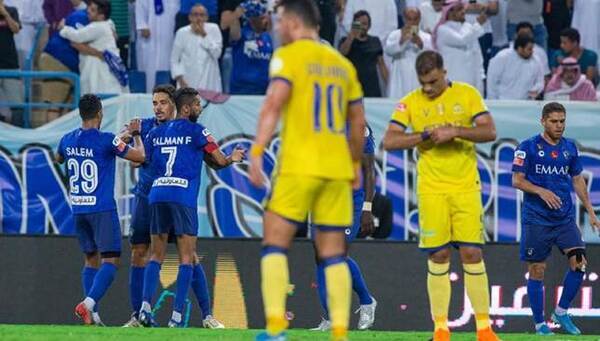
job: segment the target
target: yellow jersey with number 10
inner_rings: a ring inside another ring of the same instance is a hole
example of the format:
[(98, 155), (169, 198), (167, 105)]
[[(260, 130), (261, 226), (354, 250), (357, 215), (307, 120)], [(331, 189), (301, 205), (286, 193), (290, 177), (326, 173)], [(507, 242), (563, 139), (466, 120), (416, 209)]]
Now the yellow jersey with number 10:
[[(457, 82), (452, 82), (442, 94), (433, 100), (424, 95), (421, 88), (414, 90), (399, 101), (392, 115), (392, 123), (398, 124), (406, 128), (411, 127), (414, 132), (430, 131), (437, 127), (447, 126), (466, 127), (472, 127), (474, 119), (479, 115), (488, 113), (488, 109), (477, 89), (465, 83)], [(475, 146), (473, 142), (457, 138), (445, 144), (435, 145), (431, 140), (418, 144), (417, 181), (417, 190), (419, 194), (434, 194), (479, 191), (480, 186)]]
[(337, 51), (328, 45), (313, 40), (303, 39), (282, 47), (276, 50), (270, 64), (270, 81), (283, 80), (291, 85), (291, 95), (282, 111), (281, 144), (278, 157), (278, 173), (302, 175), (331, 179), (352, 179), (354, 175), (350, 151), (346, 133), (348, 104), (362, 100), (363, 93), (353, 65)]

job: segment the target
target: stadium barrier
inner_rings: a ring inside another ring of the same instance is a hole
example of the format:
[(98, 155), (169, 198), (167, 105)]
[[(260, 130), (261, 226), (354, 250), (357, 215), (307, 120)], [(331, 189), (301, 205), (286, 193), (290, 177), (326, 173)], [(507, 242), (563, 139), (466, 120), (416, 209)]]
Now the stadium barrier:
[[(79, 116), (75, 111), (41, 127), (30, 130), (17, 128), (0, 124), (0, 182), (8, 185), (0, 188), (0, 233), (19, 234), (58, 234), (69, 235), (74, 233), (66, 187), (65, 168), (52, 163), (52, 153), (63, 134), (80, 126)], [(485, 212), (486, 238), (491, 241), (510, 242), (518, 241), (520, 234), (520, 195), (511, 185), (511, 171), (514, 149), (518, 142), (540, 132), (540, 114), (543, 103), (531, 101), (488, 101), (488, 106), (496, 121), (498, 140), (492, 143), (478, 145), (478, 162), (482, 186), (482, 196)], [(204, 168), (198, 204), (200, 237), (260, 237), (262, 233), (261, 203), (266, 194), (266, 189), (257, 189), (250, 185), (244, 166), (237, 165), (218, 171)], [(378, 191), (391, 199), (393, 207), (393, 224), (389, 240), (415, 240), (418, 232), (418, 213), (415, 197), (415, 161), (418, 156), (414, 150), (387, 153), (379, 147), (377, 153)], [(227, 153), (239, 145), (248, 149), (252, 141), (262, 97), (248, 96), (235, 96), (223, 104), (210, 104), (200, 118), (201, 123), (208, 127)], [(600, 106), (596, 103), (581, 103), (567, 102), (567, 136), (577, 139), (593, 206), (600, 210), (600, 135)], [(136, 116), (149, 118), (152, 114), (151, 96), (146, 94), (130, 94), (104, 100), (103, 130), (116, 132), (130, 119)], [(129, 233), (131, 190), (136, 181), (136, 172), (127, 162), (118, 161), (116, 194), (124, 235)], [(396, 103), (389, 99), (366, 99), (367, 118), (372, 128), (378, 146)], [(587, 242), (600, 242), (600, 238), (589, 227), (587, 215), (579, 204), (577, 218)], [(265, 154), (266, 173), (270, 173), (275, 165), (279, 139), (275, 137)], [(460, 110), (455, 107), (446, 110)]]
[[(2, 278), (0, 282), (0, 324), (79, 324), (73, 313), (74, 306), (81, 299), (80, 272), (84, 260), (74, 237), (0, 236)], [(352, 245), (351, 254), (360, 264), (367, 283), (374, 296), (379, 301), (374, 330), (428, 330), (432, 327), (426, 290), (426, 257), (414, 243), (384, 242), (359, 242)], [(201, 239), (198, 243), (198, 251), (208, 279), (213, 305), (214, 315), (231, 328), (262, 328), (264, 324), (260, 286), (260, 242), (255, 239)], [(532, 331), (532, 319), (526, 295), (526, 266), (518, 260), (518, 244), (489, 244), (484, 250), (491, 289), (491, 319), (496, 329), (502, 332), (521, 332)], [(289, 260), (291, 277), (288, 304), (293, 329), (315, 327), (320, 320), (321, 313), (317, 297), (313, 248), (308, 240), (298, 240), (290, 252)], [(600, 334), (600, 291), (598, 267), (594, 265), (600, 257), (600, 245), (590, 245), (587, 250), (590, 265), (580, 293), (569, 310), (584, 333)], [(100, 304), (101, 317), (109, 325), (119, 325), (128, 320), (130, 312), (128, 293), (128, 279), (129, 249), (124, 239), (122, 263), (112, 286)], [(461, 266), (454, 257), (451, 269), (453, 292), (450, 315), (450, 325), (458, 330), (473, 330), (474, 324), (472, 310), (464, 292)], [(174, 292), (177, 273), (177, 254), (172, 244), (161, 271), (159, 290), (154, 298), (159, 299), (158, 321), (164, 327), (170, 316), (172, 298), (168, 292)], [(550, 313), (561, 292), (560, 286), (566, 267), (566, 258), (555, 251), (548, 263), (546, 274), (546, 317)], [(191, 310), (190, 327), (200, 327), (201, 321), (197, 304), (190, 290), (189, 297)], [(356, 327), (357, 315), (352, 314), (352, 327)], [(354, 296), (353, 308), (358, 308), (358, 302)]]

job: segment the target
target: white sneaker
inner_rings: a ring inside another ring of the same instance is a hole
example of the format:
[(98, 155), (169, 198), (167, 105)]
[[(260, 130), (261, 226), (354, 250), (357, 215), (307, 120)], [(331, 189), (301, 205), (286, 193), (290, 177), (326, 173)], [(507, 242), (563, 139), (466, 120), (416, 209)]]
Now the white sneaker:
[(202, 323), (204, 328), (213, 329), (224, 329), (225, 327), (223, 324), (211, 315), (207, 315), (204, 319)]
[(106, 327), (106, 326), (102, 321), (99, 314), (97, 312), (93, 312), (92, 314), (92, 318), (95, 326), (102, 327)]
[(309, 329), (312, 331), (329, 331), (331, 328), (331, 323), (330, 321), (325, 319), (322, 317), (321, 316), (321, 321), (319, 325), (315, 328)]
[(122, 327), (126, 327), (127, 328), (132, 327), (134, 328), (143, 327), (140, 323), (136, 316), (135, 312), (133, 315), (132, 313), (130, 320), (123, 325)]
[(375, 319), (375, 313), (377, 305), (377, 301), (372, 297), (373, 303), (366, 305), (361, 305), (355, 313), (361, 312), (360, 313), (358, 325), (358, 330), (366, 330), (373, 326)]

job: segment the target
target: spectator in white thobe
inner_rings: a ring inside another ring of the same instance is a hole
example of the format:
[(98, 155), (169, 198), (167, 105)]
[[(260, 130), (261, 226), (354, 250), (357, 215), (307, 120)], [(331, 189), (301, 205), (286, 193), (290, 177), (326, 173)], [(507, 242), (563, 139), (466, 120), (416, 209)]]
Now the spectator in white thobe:
[(484, 76), (483, 59), (478, 39), (485, 33), (482, 25), (487, 21), (487, 17), (485, 13), (481, 13), (474, 24), (465, 22), (465, 5), (459, 0), (450, 0), (445, 2), (442, 16), (438, 25), (434, 31), (432, 39), (434, 46), (443, 57), (447, 72), (448, 79), (452, 81), (461, 81), (469, 84), (475, 87), (483, 94), (483, 80)]
[(509, 45), (507, 33), (507, 18), (506, 14), (507, 2), (506, 0), (498, 0), (498, 13), (490, 18), (490, 22), (492, 30), (492, 57), (498, 52)]
[(193, 6), (189, 14), (190, 25), (180, 28), (176, 34), (171, 57), (171, 72), (172, 76), (177, 82), (177, 87), (189, 87), (220, 92), (222, 88), (218, 59), (221, 53), (223, 43), (221, 33), (218, 25), (213, 23), (208, 23), (208, 13), (205, 7), (200, 4)]
[[(549, 65), (547, 53), (544, 48), (537, 44), (536, 45), (534, 40), (533, 56), (537, 62), (538, 62), (542, 69), (544, 76), (550, 78), (551, 72)], [(516, 32), (517, 36), (524, 35), (530, 36), (535, 39), (534, 36), (533, 27), (530, 23), (526, 22), (522, 22), (517, 25)], [(513, 44), (512, 40), (509, 44), (509, 48), (511, 49), (513, 48)]]
[(516, 100), (535, 99), (544, 90), (544, 76), (541, 68), (533, 56), (534, 40), (532, 36), (524, 35), (518, 35), (515, 41), (513, 49), (505, 49), (499, 52), (495, 57), (491, 59), (488, 70), (487, 87), (487, 99), (493, 99)]
[[(581, 40), (581, 45), (596, 52), (598, 54), (600, 54), (600, 0), (575, 0), (573, 12), (572, 24), (571, 26), (580, 32)], [(600, 62), (598, 66), (600, 69)]]
[(444, 1), (442, 0), (425, 0), (421, 2), (419, 7), (421, 14), (421, 20), (420, 25), (422, 30), (430, 34), (432, 33), (435, 27), (441, 18)]
[(378, 37), (381, 42), (385, 42), (388, 35), (398, 27), (398, 11), (394, 0), (347, 0), (343, 17), (341, 32), (340, 31), (342, 37), (349, 35), (352, 27), (353, 15), (360, 10), (364, 10), (368, 12), (371, 17), (372, 24), (369, 30), (370, 35)]
[(174, 39), (175, 17), (179, 10), (180, 5), (180, 1), (172, 0), (136, 0), (135, 5), (135, 16), (137, 33), (136, 46), (137, 67), (139, 71), (144, 71), (146, 75), (146, 87), (148, 94), (155, 87), (156, 71), (169, 71), (170, 67), (170, 58)]
[(405, 26), (401, 29), (393, 31), (388, 37), (384, 46), (384, 52), (392, 58), (388, 98), (403, 98), (407, 93), (420, 86), (416, 73), (415, 64), (418, 54), (424, 50), (432, 50), (431, 36), (427, 33), (419, 29), (419, 24), (421, 19), (419, 10), (415, 8), (406, 8), (403, 14)]
[[(76, 43), (83, 43), (96, 50), (102, 52), (107, 51), (117, 56), (120, 54), (116, 44), (116, 34), (114, 23), (109, 19), (110, 15), (110, 4), (105, 0), (91, 0), (87, 9), (88, 17), (90, 23), (86, 26), (77, 29), (69, 26), (65, 26), (60, 29), (59, 34), (64, 38)], [(109, 94), (121, 94), (124, 90), (118, 80), (113, 74), (104, 59), (99, 56), (93, 55), (80, 54), (79, 59), (80, 81), (82, 93)]]

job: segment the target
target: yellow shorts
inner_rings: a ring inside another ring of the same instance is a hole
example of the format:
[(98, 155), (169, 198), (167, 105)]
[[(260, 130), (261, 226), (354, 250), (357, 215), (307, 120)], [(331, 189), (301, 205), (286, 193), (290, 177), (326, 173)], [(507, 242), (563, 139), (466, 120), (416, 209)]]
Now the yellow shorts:
[(418, 196), (419, 223), (420, 227), (419, 248), (434, 250), (443, 248), (451, 243), (455, 245), (465, 244), (467, 245), (472, 244), (479, 245), (484, 243), (483, 211), (480, 191), (472, 192), (444, 194), (426, 194)]
[(293, 223), (302, 224), (306, 222), (310, 212), (312, 225), (319, 229), (338, 228), (344, 229), (352, 225), (352, 217), (353, 207), (351, 182), (347, 180), (334, 180), (307, 176), (288, 174), (280, 175), (273, 177), (273, 186), (266, 202), (265, 209), (277, 214)]

